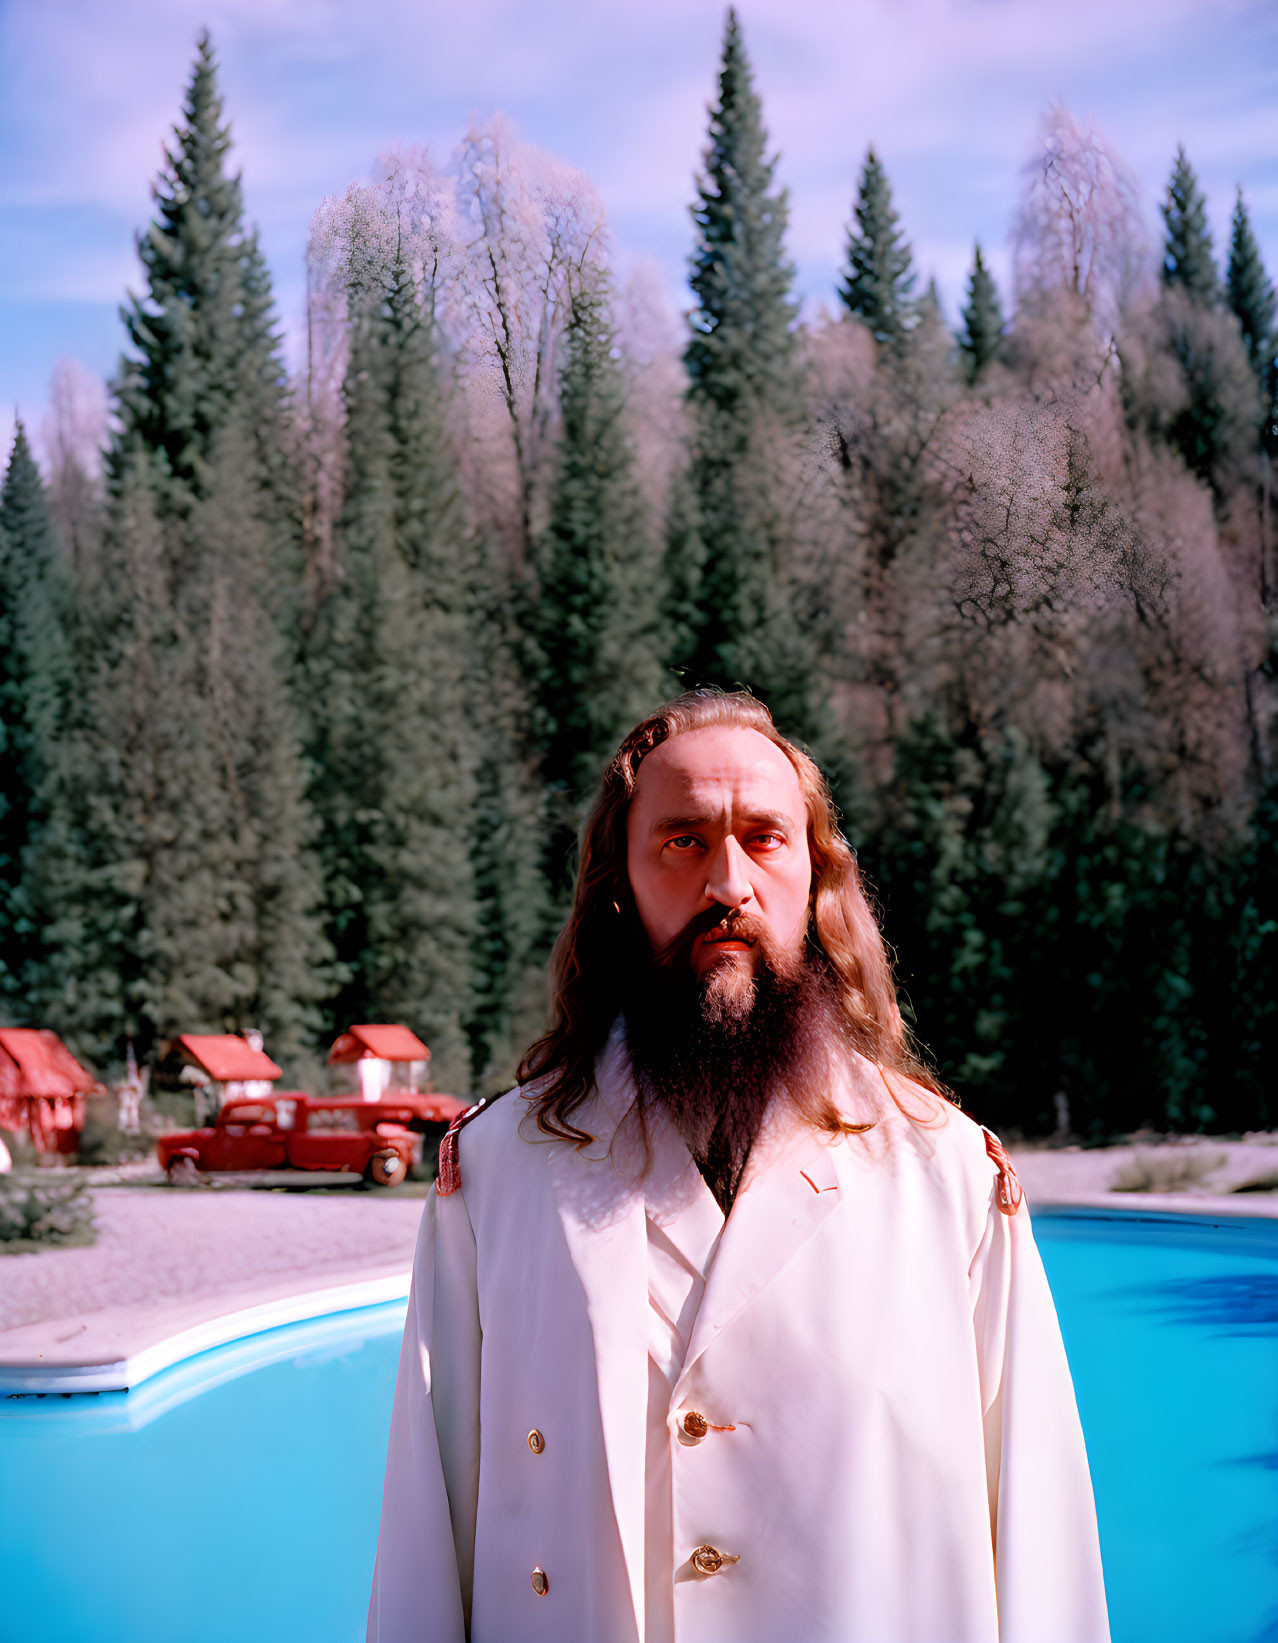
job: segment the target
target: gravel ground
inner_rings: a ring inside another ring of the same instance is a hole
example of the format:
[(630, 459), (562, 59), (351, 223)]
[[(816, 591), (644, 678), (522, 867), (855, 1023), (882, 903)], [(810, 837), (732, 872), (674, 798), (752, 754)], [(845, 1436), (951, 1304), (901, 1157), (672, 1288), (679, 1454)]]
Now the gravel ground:
[[(351, 1190), (326, 1194), (220, 1190), (174, 1191), (164, 1187), (113, 1185), (94, 1189), (98, 1236), (97, 1245), (0, 1257), (0, 1331), (53, 1319), (76, 1318), (108, 1308), (145, 1307), (240, 1294), (282, 1279), (369, 1268), (410, 1263), (422, 1207), (421, 1198), (384, 1199)], [(1117, 1173), (1140, 1155), (1156, 1192), (1164, 1192), (1167, 1172), (1187, 1159), (1198, 1160), (1197, 1179), (1173, 1196), (1188, 1209), (1231, 1192), (1243, 1182), (1278, 1176), (1278, 1133), (1225, 1142), (1207, 1138), (1159, 1139), (1104, 1149), (1027, 1146), (1009, 1149), (1030, 1205), (1090, 1200), (1111, 1190)], [(1272, 1193), (1235, 1201), (1263, 1214)], [(1139, 1207), (1141, 1199), (1123, 1193), (1121, 1207)]]
[(49, 1319), (78, 1317), (110, 1307), (145, 1305), (240, 1292), (303, 1272), (322, 1280), (325, 1272), (410, 1263), (423, 1204), (419, 1198), (384, 1201), (352, 1191), (321, 1195), (248, 1191), (190, 1191), (112, 1186), (94, 1191), (98, 1241), (92, 1248), (67, 1248), (0, 1257), (0, 1331)]
[[(1227, 1141), (1208, 1137), (1152, 1137), (1101, 1149), (1031, 1145), (1009, 1148), (1019, 1178), (1030, 1203), (1065, 1203), (1113, 1191), (1125, 1172), (1133, 1167), (1147, 1182), (1145, 1190), (1162, 1194), (1170, 1189), (1192, 1209), (1195, 1200), (1230, 1195), (1245, 1183), (1271, 1179), (1278, 1185), (1278, 1133), (1268, 1132)], [(1272, 1194), (1246, 1194), (1241, 1201), (1262, 1208), (1260, 1200)], [(1174, 1183), (1177, 1173), (1192, 1177), (1185, 1186)], [(1124, 1208), (1130, 1203), (1130, 1193), (1123, 1192)]]

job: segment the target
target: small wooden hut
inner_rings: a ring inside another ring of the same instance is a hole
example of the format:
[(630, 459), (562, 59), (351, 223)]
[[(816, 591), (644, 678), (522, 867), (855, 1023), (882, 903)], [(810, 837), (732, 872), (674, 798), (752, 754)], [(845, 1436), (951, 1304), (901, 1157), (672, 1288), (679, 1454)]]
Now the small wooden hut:
[(47, 1029), (23, 1028), (0, 1028), (0, 1128), (29, 1134), (38, 1152), (75, 1153), (84, 1124), (86, 1096), (101, 1092), (102, 1086), (72, 1055), (55, 1032)]
[(362, 1099), (376, 1101), (398, 1094), (415, 1094), (429, 1086), (430, 1049), (403, 1024), (354, 1025), (340, 1035), (333, 1045), (328, 1059), (331, 1065), (356, 1064)]
[(260, 1035), (255, 1032), (243, 1037), (233, 1034), (182, 1034), (175, 1042), (174, 1049), (183, 1063), (180, 1080), (192, 1086), (195, 1094), (197, 1124), (202, 1124), (217, 1113), (226, 1100), (270, 1094), (273, 1083), (282, 1076), (282, 1069), (262, 1050)]

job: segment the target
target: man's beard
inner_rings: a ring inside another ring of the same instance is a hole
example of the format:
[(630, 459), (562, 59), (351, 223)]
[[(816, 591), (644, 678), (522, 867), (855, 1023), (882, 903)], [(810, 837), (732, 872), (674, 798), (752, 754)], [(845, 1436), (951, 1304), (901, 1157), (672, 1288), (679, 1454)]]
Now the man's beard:
[(726, 1214), (738, 1190), (750, 1152), (775, 1096), (809, 1106), (818, 1086), (828, 1087), (831, 1049), (838, 1035), (834, 988), (823, 956), (779, 954), (764, 927), (742, 914), (732, 919), (731, 930), (757, 947), (760, 961), (753, 975), (739, 955), (720, 957), (701, 976), (692, 968), (691, 951), (697, 937), (723, 923), (726, 909), (713, 906), (693, 919), (677, 939), (659, 953), (635, 958), (627, 978), (624, 1008), (626, 1038), (641, 1120), (658, 1109), (669, 1115)]

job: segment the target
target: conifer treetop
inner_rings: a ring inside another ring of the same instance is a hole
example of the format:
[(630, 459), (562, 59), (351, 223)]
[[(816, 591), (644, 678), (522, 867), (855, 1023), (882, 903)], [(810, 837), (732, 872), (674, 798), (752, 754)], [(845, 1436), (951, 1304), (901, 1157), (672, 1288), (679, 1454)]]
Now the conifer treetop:
[(1275, 292), (1262, 261), (1240, 186), (1238, 190), (1233, 214), (1226, 286), (1230, 308), (1238, 318), (1252, 366), (1263, 382), (1273, 361), (1275, 350)]
[(201, 34), (181, 114), (152, 190), (155, 210), (152, 222), (136, 241), (145, 281), (143, 295), (131, 297), (121, 313), (130, 345), (115, 385), (122, 424), (109, 463), (113, 484), (118, 487), (125, 454), (134, 449), (149, 458), (168, 502), (183, 516), (205, 491), (214, 442), (247, 386), (258, 418), (265, 413), (264, 387), (281, 379), (271, 313), (270, 282), (254, 237), (245, 234), (240, 175), (227, 169), (231, 138), (217, 82), (217, 66), (209, 34)]
[(696, 230), (690, 282), (698, 303), (689, 317), (693, 333), (684, 354), (693, 392), (727, 409), (744, 395), (784, 392), (793, 349), (791, 327), (798, 309), (789, 296), (795, 270), (783, 253), (789, 203), (785, 189), (773, 189), (775, 160), (766, 158), (767, 138), (736, 11), (727, 12), (717, 103), (710, 110), (709, 140), (692, 215)]
[(975, 377), (995, 355), (1002, 339), (1003, 319), (996, 285), (983, 257), (979, 240), (975, 243), (973, 262), (968, 281), (968, 302), (961, 310), (963, 325), (959, 335), (959, 345), (967, 361), (971, 375)]
[[(7, 610), (2, 568), (6, 559), (10, 561), (10, 570), (20, 583), (60, 571), (61, 545), (49, 511), (45, 484), (29, 442), (24, 421), (19, 415), (15, 422), (14, 436), (0, 494), (0, 623), (13, 614), (12, 608)], [(11, 582), (8, 592), (12, 594), (15, 584)]]
[(854, 224), (849, 227), (847, 241), (848, 265), (839, 294), (847, 310), (863, 321), (880, 344), (896, 343), (911, 328), (915, 317), (911, 294), (915, 280), (910, 245), (905, 241), (892, 200), (891, 188), (882, 165), (871, 144), (863, 166), (854, 213)]
[(1166, 228), (1161, 276), (1164, 285), (1181, 285), (1195, 302), (1208, 306), (1215, 302), (1219, 288), (1206, 212), (1206, 201), (1183, 146), (1179, 144), (1165, 199), (1160, 208)]

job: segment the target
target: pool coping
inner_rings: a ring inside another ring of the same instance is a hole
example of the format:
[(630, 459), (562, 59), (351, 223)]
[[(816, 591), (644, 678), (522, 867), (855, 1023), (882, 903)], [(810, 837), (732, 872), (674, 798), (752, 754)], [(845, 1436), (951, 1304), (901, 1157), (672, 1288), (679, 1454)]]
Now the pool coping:
[[(269, 1284), (177, 1302), (120, 1306), (82, 1315), (46, 1319), (0, 1332), (0, 1394), (59, 1394), (127, 1391), (199, 1353), (287, 1325), (407, 1298), (412, 1269), (400, 1260), (356, 1269), (297, 1273)], [(1203, 1219), (1278, 1219), (1278, 1200), (1256, 1201), (1261, 1195), (1217, 1195), (1173, 1193), (1074, 1193), (1058, 1196), (1041, 1191), (1030, 1199), (1031, 1216), (1049, 1216), (1055, 1211)]]
[(1182, 1192), (1162, 1193), (1105, 1191), (1094, 1193), (1074, 1192), (1057, 1196), (1047, 1190), (1026, 1195), (1032, 1217), (1039, 1212), (1072, 1209), (1125, 1215), (1147, 1213), (1209, 1219), (1278, 1219), (1278, 1193), (1189, 1194)]
[(80, 1316), (43, 1320), (0, 1333), (0, 1395), (116, 1392), (131, 1390), (163, 1371), (204, 1352), (290, 1324), (407, 1299), (412, 1269), (401, 1261), (375, 1268), (299, 1274), (275, 1283), (175, 1304), (115, 1307)]

